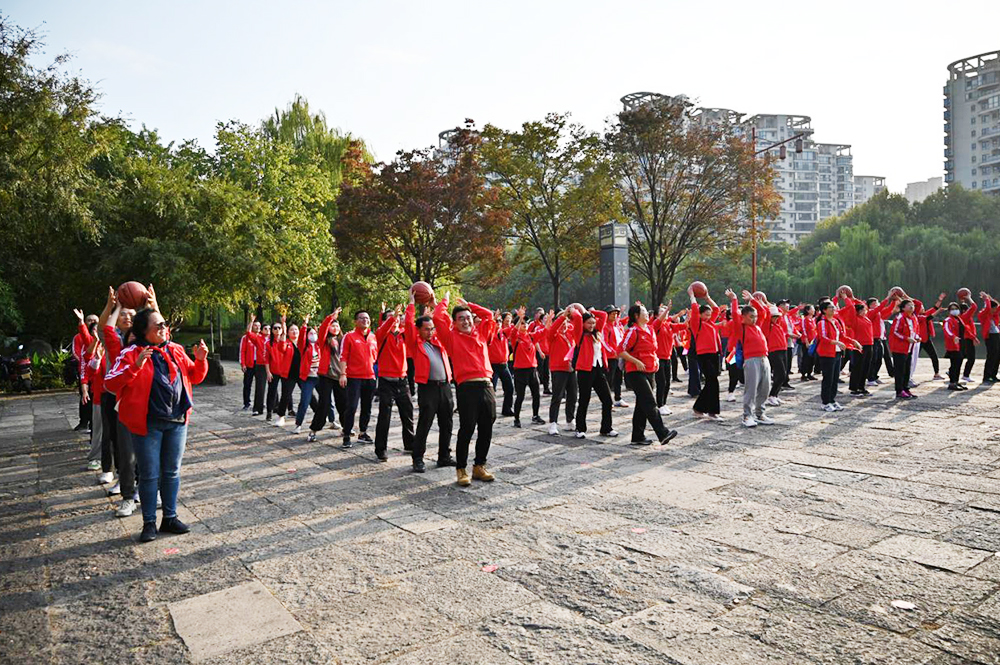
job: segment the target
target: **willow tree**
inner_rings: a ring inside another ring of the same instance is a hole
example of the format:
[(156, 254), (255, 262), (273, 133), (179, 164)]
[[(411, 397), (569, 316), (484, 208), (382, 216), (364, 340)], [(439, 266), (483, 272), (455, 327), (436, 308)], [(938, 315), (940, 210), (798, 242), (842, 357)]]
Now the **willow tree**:
[(690, 255), (696, 251), (703, 258), (745, 243), (744, 216), (747, 204), (752, 200), (758, 218), (775, 215), (779, 199), (773, 188), (773, 170), (756, 161), (751, 143), (727, 123), (701, 122), (687, 102), (678, 98), (658, 97), (627, 107), (617, 115), (605, 137), (621, 196), (623, 216), (630, 222), (629, 246), (631, 268), (648, 282), (652, 304), (663, 302), (678, 271)]

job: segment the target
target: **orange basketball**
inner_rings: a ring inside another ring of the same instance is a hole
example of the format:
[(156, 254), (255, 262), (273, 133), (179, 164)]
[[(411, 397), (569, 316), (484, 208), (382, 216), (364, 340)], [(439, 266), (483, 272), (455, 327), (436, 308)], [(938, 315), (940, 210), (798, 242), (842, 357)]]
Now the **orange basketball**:
[(902, 297), (904, 293), (903, 289), (898, 286), (893, 286), (890, 291), (890, 295), (895, 296)]
[(434, 299), (434, 293), (432, 288), (427, 282), (419, 281), (412, 285), (410, 290), (414, 297), (415, 303), (423, 305), (429, 305), (433, 303)]
[(708, 295), (708, 291), (707, 287), (703, 282), (699, 281), (694, 281), (690, 286), (695, 297), (699, 298), (703, 298)]
[(146, 287), (138, 281), (130, 281), (122, 284), (117, 290), (117, 298), (122, 307), (137, 310), (144, 307), (148, 299), (149, 293)]
[(958, 289), (957, 294), (958, 298), (963, 300), (971, 297), (971, 290), (966, 287)]
[(838, 292), (843, 292), (847, 297), (851, 298), (855, 297), (854, 296), (853, 292), (850, 286), (846, 285), (842, 285), (838, 290)]

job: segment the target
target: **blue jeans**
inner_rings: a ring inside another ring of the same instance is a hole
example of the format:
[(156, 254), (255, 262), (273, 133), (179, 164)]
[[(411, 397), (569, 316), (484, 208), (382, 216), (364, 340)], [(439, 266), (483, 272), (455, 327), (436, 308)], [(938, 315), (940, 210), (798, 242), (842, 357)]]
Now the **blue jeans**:
[(296, 426), (301, 426), (304, 420), (308, 408), (310, 404), (311, 398), (318, 381), (318, 377), (309, 377), (299, 383), (301, 391), (300, 400), (296, 414)]
[(132, 435), (133, 445), (139, 469), (139, 479), (138, 488), (144, 522), (156, 522), (157, 490), (162, 498), (163, 519), (173, 518), (177, 516), (176, 509), (181, 461), (186, 442), (187, 424), (158, 420), (149, 420), (146, 435)]

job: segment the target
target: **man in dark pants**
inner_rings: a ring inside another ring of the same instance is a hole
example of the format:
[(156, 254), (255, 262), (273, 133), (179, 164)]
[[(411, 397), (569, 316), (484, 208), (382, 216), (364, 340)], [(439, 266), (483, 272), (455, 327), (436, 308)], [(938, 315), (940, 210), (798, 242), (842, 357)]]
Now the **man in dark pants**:
[[(90, 430), (92, 423), (92, 414), (93, 410), (90, 401), (83, 403), (83, 379), (85, 367), (85, 350), (92, 338), (90, 330), (98, 325), (98, 318), (95, 314), (84, 317), (82, 310), (73, 309), (78, 321), (78, 332), (72, 340), (72, 354), (77, 362), (77, 383), (79, 415), (79, 422), (74, 428), (75, 432), (85, 429)], [(116, 359), (109, 359), (110, 363)]]
[[(387, 441), (393, 406), (395, 404), (401, 420), (403, 445), (405, 451), (411, 452), (413, 447), (413, 407), (407, 381), (406, 344), (401, 320), (401, 307), (397, 306), (394, 312), (384, 320), (376, 332), (378, 376), (378, 386), (379, 406), (375, 442), (375, 453), (379, 462), (387, 462)], [(413, 309), (409, 306), (405, 312), (408, 319), (413, 317)]]
[[(252, 416), (258, 416), (264, 413), (266, 389), (272, 377), (268, 365), (267, 336), (261, 332), (261, 324), (257, 321), (255, 315), (251, 314), (246, 336), (254, 351), (252, 375), (252, 379), (255, 383)], [(245, 372), (244, 379), (244, 401), (246, 406), (249, 398), (249, 385)]]
[(360, 416), (358, 441), (369, 443), (374, 442), (366, 432), (370, 421), (371, 407), (376, 387), (374, 367), (377, 355), (376, 339), (370, 328), (371, 318), (367, 311), (361, 310), (355, 313), (355, 328), (345, 336), (341, 342), (341, 355), (343, 370), (339, 380), (341, 388), (346, 389), (347, 401), (347, 408), (342, 420), (343, 434), (343, 449), (352, 448), (351, 435), (359, 406), (361, 411)]
[[(492, 370), (488, 361), (488, 347), (496, 332), (497, 324), (489, 310), (459, 298), (450, 318), (447, 312), (448, 296), (435, 307), (433, 319), (438, 334), (454, 365), (460, 426), (456, 442), (456, 477), (458, 486), (467, 487), (474, 480), (489, 482), (496, 479), (486, 468), (496, 414), (496, 400), (491, 382)], [(472, 479), (466, 471), (469, 445), (474, 431), (478, 430)], [(474, 324), (474, 315), (480, 318), (478, 325)]]
[(425, 469), (424, 461), (427, 439), (431, 426), (436, 418), (438, 423), (439, 435), (437, 459), (437, 467), (456, 466), (450, 450), (454, 405), (450, 383), (452, 378), (449, 356), (436, 335), (434, 322), (430, 316), (422, 316), (413, 322), (414, 306), (413, 297), (411, 292), (411, 305), (407, 308), (405, 334), (409, 356), (413, 359), (414, 377), (417, 384), (419, 415), (412, 450), (412, 467), (414, 472), (423, 473)]

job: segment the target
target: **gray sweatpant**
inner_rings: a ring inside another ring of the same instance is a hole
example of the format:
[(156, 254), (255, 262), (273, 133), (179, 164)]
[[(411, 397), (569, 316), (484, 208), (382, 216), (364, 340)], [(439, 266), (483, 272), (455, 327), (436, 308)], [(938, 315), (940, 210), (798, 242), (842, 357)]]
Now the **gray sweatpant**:
[(759, 417), (763, 415), (765, 410), (764, 403), (768, 396), (771, 386), (771, 369), (767, 356), (744, 359), (743, 367), (745, 387), (743, 399), (743, 409), (744, 417)]

